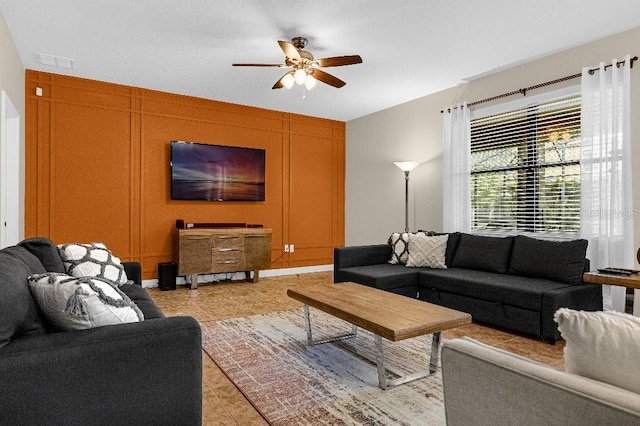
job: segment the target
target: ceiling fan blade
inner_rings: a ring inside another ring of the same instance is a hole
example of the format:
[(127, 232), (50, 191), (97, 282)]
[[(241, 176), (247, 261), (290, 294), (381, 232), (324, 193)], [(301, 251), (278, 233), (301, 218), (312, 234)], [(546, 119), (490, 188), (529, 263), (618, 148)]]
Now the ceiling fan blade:
[(284, 64), (261, 64), (251, 63), (247, 63), (245, 64), (232, 64), (232, 66), (251, 67), (286, 67), (286, 65)]
[(279, 89), (284, 87), (282, 81), (284, 78), (288, 73), (284, 75), (273, 85), (272, 89)]
[(350, 65), (362, 63), (362, 58), (358, 55), (351, 55), (347, 56), (340, 56), (318, 59), (317, 61), (320, 67), (332, 67)]
[(320, 81), (332, 86), (339, 88), (343, 87), (346, 83), (338, 78), (319, 69), (314, 69), (312, 73), (313, 77)]
[(296, 60), (300, 60), (301, 59), (300, 55), (294, 45), (290, 42), (280, 40), (278, 43), (285, 54), (286, 57), (292, 59)]

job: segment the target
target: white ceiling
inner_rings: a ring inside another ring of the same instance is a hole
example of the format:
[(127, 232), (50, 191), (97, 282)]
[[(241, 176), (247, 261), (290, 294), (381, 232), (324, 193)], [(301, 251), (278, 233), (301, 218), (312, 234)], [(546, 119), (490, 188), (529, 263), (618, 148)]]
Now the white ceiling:
[[(277, 110), (347, 121), (451, 87), (464, 81), (629, 29), (640, 26), (640, 0), (486, 0), (482, 1), (446, 0), (296, 0), (0, 0), (0, 5), (23, 63), (26, 68)], [(280, 63), (285, 58), (276, 40), (289, 40), (297, 35), (309, 38), (307, 50), (320, 57), (360, 54), (363, 64), (325, 69), (348, 83), (341, 90), (322, 84), (302, 98), (302, 88), (271, 90), (284, 71), (278, 68), (233, 68), (232, 63)], [(44, 53), (74, 60), (74, 70), (42, 65), (35, 53)]]

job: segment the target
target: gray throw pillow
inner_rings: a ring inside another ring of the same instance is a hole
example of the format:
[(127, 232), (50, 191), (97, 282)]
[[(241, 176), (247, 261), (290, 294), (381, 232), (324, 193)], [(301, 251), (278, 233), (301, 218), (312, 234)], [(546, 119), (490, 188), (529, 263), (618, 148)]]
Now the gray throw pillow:
[(513, 237), (505, 237), (503, 238), (473, 235), (462, 233), (452, 261), (452, 267), (499, 273), (507, 273), (513, 244)]
[(81, 330), (104, 326), (142, 321), (144, 317), (140, 310), (131, 299), (110, 281), (100, 277), (82, 277), (78, 278), (58, 273), (47, 273), (43, 274), (35, 274), (29, 277), (29, 285), (36, 301), (51, 325), (56, 329), (65, 331), (72, 330)]
[(554, 241), (544, 240), (522, 236), (515, 236), (513, 251), (508, 274), (545, 279), (574, 285), (582, 283), (582, 276), (584, 272), (585, 260), (588, 241), (583, 239), (568, 241)]

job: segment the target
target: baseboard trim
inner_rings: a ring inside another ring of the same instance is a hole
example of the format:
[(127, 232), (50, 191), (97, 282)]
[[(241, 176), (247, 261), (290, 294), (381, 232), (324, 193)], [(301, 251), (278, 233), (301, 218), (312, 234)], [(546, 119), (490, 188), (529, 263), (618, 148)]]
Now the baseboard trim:
[[(275, 269), (260, 271), (260, 277), (269, 277), (300, 274), (318, 272), (333, 271), (333, 264), (329, 265), (322, 265), (302, 267), (291, 268)], [(231, 274), (204, 274), (198, 276), (198, 283), (204, 283), (212, 281), (211, 277), (226, 276)], [(158, 279), (142, 280), (142, 287), (147, 288), (158, 287)], [(246, 279), (244, 273), (241, 272), (235, 273), (229, 278), (233, 281)], [(185, 277), (179, 276), (176, 280), (176, 285), (186, 285)]]

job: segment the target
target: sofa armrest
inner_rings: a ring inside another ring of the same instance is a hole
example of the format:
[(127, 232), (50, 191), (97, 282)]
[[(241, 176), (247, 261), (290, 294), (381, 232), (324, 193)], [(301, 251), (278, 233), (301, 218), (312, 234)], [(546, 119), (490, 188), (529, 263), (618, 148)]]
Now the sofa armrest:
[(356, 246), (346, 247), (338, 247), (334, 248), (334, 269), (357, 266), (363, 266), (386, 263), (391, 259), (391, 246), (388, 244), (379, 244), (377, 245)]
[(541, 316), (542, 320), (541, 329), (541, 334), (543, 339), (549, 341), (554, 341), (561, 337), (560, 333), (557, 328), (557, 325), (553, 319), (555, 312), (560, 308), (564, 307), (576, 310), (595, 311), (599, 311), (603, 309), (602, 300), (602, 290), (600, 284), (585, 283), (561, 288), (542, 293), (542, 309)]
[(336, 271), (344, 268), (358, 266), (365, 266), (386, 263), (390, 260), (391, 254), (391, 246), (388, 244), (380, 244), (376, 245), (355, 246), (345, 247), (338, 247), (334, 248), (334, 283)]
[(69, 425), (102, 424), (167, 424), (200, 425), (202, 420), (202, 353), (200, 325), (192, 317), (172, 317), (127, 324), (101, 327), (88, 330), (55, 333), (19, 339), (0, 349), (0, 403), (2, 419), (14, 424), (62, 424)]
[(134, 282), (135, 284), (142, 285), (141, 272), (141, 266), (139, 262), (123, 262), (124, 269), (128, 279)]
[(635, 393), (590, 379), (556, 370), (508, 352), (482, 344), (471, 339), (465, 338), (445, 341), (442, 350), (442, 366), (443, 388), (447, 426), (468, 425), (487, 425), (504, 424), (507, 418), (509, 423), (538, 426), (560, 425), (637, 424), (640, 420), (640, 395)]

